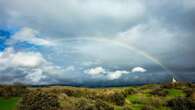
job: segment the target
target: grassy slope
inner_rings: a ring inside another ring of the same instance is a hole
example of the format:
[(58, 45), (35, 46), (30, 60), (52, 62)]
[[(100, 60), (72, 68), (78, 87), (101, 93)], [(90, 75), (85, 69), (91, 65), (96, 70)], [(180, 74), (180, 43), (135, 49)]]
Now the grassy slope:
[[(131, 107), (132, 105), (133, 110), (140, 110), (142, 109), (144, 105), (149, 104), (150, 104), (151, 100), (152, 97), (153, 99), (156, 98), (160, 99), (162, 103), (168, 100), (176, 97), (181, 97), (179, 96), (184, 97), (185, 95), (185, 94), (182, 90), (176, 89), (165, 89), (163, 90), (168, 91), (168, 95), (165, 97), (153, 96), (147, 92), (149, 92), (149, 90), (147, 90), (141, 93), (133, 94), (135, 95), (130, 95), (127, 97), (127, 101), (130, 102), (131, 102)], [(155, 109), (157, 110), (169, 110), (169, 108), (161, 106), (160, 106)]]
[(168, 92), (168, 97), (166, 98), (170, 98), (181, 97), (179, 96), (184, 97), (185, 96), (184, 92), (182, 90), (176, 89), (166, 89)]
[(9, 98), (8, 99), (0, 97), (0, 110), (13, 110), (17, 109), (15, 108), (17, 103), (20, 99), (19, 97), (15, 97)]
[[(152, 104), (159, 101), (161, 103), (165, 103), (166, 101), (176, 97), (183, 97), (186, 95), (183, 91), (183, 89), (179, 89), (173, 88), (168, 89), (164, 88), (163, 91), (167, 91), (168, 93), (168, 95), (164, 97), (151, 95), (150, 92), (156, 88), (160, 86), (158, 85), (147, 85), (143, 86), (134, 87), (114, 88), (101, 88), (91, 89), (85, 88), (67, 87), (49, 87), (41, 88), (46, 91), (50, 91), (50, 89), (54, 89), (55, 88), (58, 92), (60, 89), (67, 88), (73, 90), (80, 90), (87, 91), (84, 93), (91, 92), (95, 92), (100, 95), (104, 93), (111, 93), (115, 91), (121, 91), (122, 89), (129, 88), (133, 88), (139, 91), (138, 92), (138, 93), (130, 95), (127, 96), (124, 107), (125, 106), (128, 106), (132, 108), (132, 110), (140, 110), (146, 105)], [(15, 97), (9, 99), (5, 99), (0, 97), (0, 110), (14, 110), (18, 101), (21, 99), (17, 97)], [(60, 94), (62, 95), (58, 95), (60, 99), (61, 103), (61, 105), (65, 107), (66, 108), (72, 108), (72, 102), (74, 102), (80, 98), (78, 97), (68, 97), (63, 95), (65, 94)], [(155, 110), (170, 110), (170, 108), (168, 108), (162, 105), (155, 107)], [(115, 108), (115, 110), (123, 110), (123, 106), (119, 106), (113, 105)]]

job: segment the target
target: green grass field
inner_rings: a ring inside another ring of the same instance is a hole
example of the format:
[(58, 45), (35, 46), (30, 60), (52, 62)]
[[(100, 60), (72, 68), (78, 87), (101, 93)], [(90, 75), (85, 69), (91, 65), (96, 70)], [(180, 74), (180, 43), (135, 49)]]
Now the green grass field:
[(0, 97), (0, 110), (15, 110), (16, 108), (16, 106), (17, 102), (21, 99), (19, 97), (15, 97), (9, 98), (8, 99)]
[(168, 92), (168, 96), (170, 97), (174, 97), (172, 98), (177, 97), (184, 97), (185, 95), (185, 94), (182, 90), (174, 89), (166, 89)]
[[(149, 94), (149, 91), (147, 91), (140, 93), (135, 94), (127, 96), (127, 99), (128, 103), (131, 102), (131, 107), (132, 105), (133, 110), (140, 110), (142, 109), (144, 105), (150, 104), (152, 105), (157, 102), (158, 101), (160, 101), (160, 103), (164, 103), (167, 100), (169, 100), (173, 98), (180, 97), (185, 97), (185, 93), (181, 90), (175, 89), (163, 89), (168, 92), (168, 95), (165, 97), (151, 96), (153, 95)], [(155, 109), (158, 110), (170, 110), (169, 108), (161, 106), (159, 106)], [(152, 102), (152, 101), (156, 101), (156, 102)]]

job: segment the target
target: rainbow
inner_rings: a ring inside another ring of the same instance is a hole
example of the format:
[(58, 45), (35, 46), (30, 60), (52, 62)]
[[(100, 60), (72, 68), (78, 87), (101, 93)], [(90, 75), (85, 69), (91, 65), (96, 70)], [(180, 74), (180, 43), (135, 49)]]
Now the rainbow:
[(112, 43), (114, 45), (124, 48), (128, 50), (133, 51), (146, 58), (158, 65), (172, 76), (174, 76), (173, 72), (172, 72), (165, 66), (156, 58), (148, 53), (133, 46), (128, 43), (118, 40), (114, 39), (111, 39), (99, 37), (98, 38), (92, 37), (78, 37), (74, 39), (81, 40), (85, 40), (94, 41), (108, 43)]

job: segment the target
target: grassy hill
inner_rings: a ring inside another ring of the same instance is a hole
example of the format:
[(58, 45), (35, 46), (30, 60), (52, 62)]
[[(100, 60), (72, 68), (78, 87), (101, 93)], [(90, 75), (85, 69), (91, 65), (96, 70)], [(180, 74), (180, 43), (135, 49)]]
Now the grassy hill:
[(38, 87), (30, 87), (8, 86), (0, 86), (0, 110), (16, 110), (16, 108), (20, 110), (79, 110), (195, 110), (195, 85), (186, 83), (179, 83), (175, 84), (165, 84), (159, 85), (155, 84), (151, 85), (123, 87), (103, 88), (92, 88), (72, 87), (60, 86)]
[(0, 110), (15, 110), (17, 105), (17, 103), (20, 99), (20, 97), (14, 97), (8, 98), (0, 97)]

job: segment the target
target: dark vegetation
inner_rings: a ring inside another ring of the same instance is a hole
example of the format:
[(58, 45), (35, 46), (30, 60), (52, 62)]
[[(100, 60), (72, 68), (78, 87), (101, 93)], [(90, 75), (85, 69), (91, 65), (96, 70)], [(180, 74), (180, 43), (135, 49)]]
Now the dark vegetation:
[(19, 106), (18, 104), (18, 109), (21, 110), (60, 110), (60, 103), (58, 101), (58, 97), (54, 94), (47, 93), (45, 92), (37, 91), (34, 91), (30, 92), (27, 94), (23, 96), (22, 101), (21, 99)]
[(172, 99), (167, 102), (167, 106), (171, 107), (173, 110), (195, 110), (195, 101), (194, 101), (190, 98), (182, 97), (178, 97), (173, 99)]
[(27, 92), (28, 94), (28, 90), (26, 86), (19, 84), (15, 84), (17, 85), (0, 85), (0, 96), (3, 97), (7, 98), (12, 97), (20, 97), (26, 94)]
[[(174, 84), (150, 85), (139, 86), (133, 87), (127, 87), (105, 88), (98, 88), (94, 89), (90, 88), (68, 87), (59, 86), (37, 87), (27, 87), (23, 85), (19, 85), (9, 86), (4, 85), (0, 86), (0, 110), (195, 110), (195, 88), (194, 84), (186, 83), (176, 83)], [(13, 103), (14, 108), (12, 109), (4, 107), (6, 103)], [(13, 101), (9, 99), (16, 97)], [(7, 101), (9, 100), (12, 102)]]

